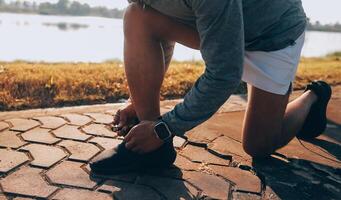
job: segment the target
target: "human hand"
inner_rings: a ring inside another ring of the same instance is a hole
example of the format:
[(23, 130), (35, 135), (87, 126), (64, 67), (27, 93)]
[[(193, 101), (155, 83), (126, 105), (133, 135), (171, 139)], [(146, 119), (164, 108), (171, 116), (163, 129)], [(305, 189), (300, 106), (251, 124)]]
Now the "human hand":
[(135, 126), (139, 121), (136, 114), (135, 110), (132, 103), (130, 103), (123, 108), (118, 110), (115, 115), (114, 118), (113, 125), (113, 131), (118, 133), (117, 134), (120, 136), (125, 136), (133, 126)]
[(142, 154), (151, 152), (157, 149), (163, 145), (164, 141), (157, 137), (157, 136), (154, 131), (154, 122), (150, 121), (142, 121), (131, 129), (124, 139), (126, 143), (126, 148), (134, 152)]

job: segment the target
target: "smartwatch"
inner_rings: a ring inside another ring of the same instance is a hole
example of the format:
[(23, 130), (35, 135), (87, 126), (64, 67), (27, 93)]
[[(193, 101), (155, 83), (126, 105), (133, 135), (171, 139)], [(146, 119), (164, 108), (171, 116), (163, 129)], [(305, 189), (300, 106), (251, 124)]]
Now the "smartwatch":
[(168, 141), (173, 138), (173, 135), (168, 126), (162, 119), (161, 116), (158, 121), (155, 123), (154, 127), (154, 131), (157, 137), (162, 140), (166, 142), (167, 141)]

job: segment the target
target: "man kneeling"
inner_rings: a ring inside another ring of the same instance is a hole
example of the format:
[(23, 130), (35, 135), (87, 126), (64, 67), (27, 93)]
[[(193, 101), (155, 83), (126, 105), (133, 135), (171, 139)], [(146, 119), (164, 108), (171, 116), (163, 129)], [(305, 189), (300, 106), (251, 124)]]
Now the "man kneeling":
[[(287, 144), (296, 136), (302, 138), (313, 138), (321, 134), (326, 127), (326, 108), (331, 95), (331, 87), (321, 80), (308, 85), (305, 92), (293, 102), (288, 103), (292, 83), (297, 69), (304, 40), (306, 24), (306, 17), (300, 0), (241, 0), (139, 0), (130, 4), (126, 11), (124, 18), (125, 48), (125, 69), (132, 101), (115, 115), (115, 122), (121, 135), (125, 136), (123, 143), (92, 161), (90, 165), (93, 173), (112, 174), (138, 170), (149, 167), (168, 167), (174, 162), (176, 155), (172, 142), (174, 135), (182, 136), (189, 130), (209, 119), (230, 96), (242, 80), (249, 84), (248, 104), (243, 127), (243, 145), (245, 152), (254, 157), (265, 157)], [(183, 102), (176, 105), (173, 110), (160, 116), (160, 89), (171, 59), (175, 42), (200, 50), (206, 65), (206, 70), (185, 97)]]

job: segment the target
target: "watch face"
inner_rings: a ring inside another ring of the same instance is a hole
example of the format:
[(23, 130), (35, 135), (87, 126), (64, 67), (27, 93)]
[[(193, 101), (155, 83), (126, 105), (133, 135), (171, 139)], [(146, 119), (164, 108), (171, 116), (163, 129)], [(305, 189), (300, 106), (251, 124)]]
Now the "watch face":
[(169, 138), (170, 136), (171, 138), (171, 133), (166, 124), (162, 122), (158, 123), (155, 127), (155, 131), (160, 139), (164, 140)]

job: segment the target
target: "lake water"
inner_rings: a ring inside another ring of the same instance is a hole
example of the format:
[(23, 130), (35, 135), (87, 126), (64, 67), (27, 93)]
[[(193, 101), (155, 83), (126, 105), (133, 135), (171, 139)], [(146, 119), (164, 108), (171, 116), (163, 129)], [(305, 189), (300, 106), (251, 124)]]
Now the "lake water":
[[(0, 13), (0, 61), (26, 60), (31, 61), (60, 62), (99, 62), (116, 59), (122, 60), (123, 56), (123, 30), (122, 20), (93, 17), (70, 17), (33, 15)], [(337, 51), (341, 51), (341, 33), (307, 32), (306, 41), (303, 51), (303, 56), (308, 57), (319, 57)], [(195, 60), (202, 59), (198, 51), (192, 50), (178, 44), (175, 51), (174, 59), (179, 60)]]

